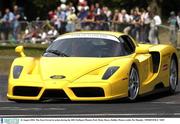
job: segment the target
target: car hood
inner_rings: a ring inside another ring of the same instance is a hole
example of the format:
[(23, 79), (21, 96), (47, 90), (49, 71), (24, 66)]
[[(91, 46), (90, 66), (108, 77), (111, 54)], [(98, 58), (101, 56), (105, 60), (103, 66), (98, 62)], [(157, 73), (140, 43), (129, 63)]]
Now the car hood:
[(117, 58), (86, 58), (70, 57), (72, 58), (64, 57), (59, 58), (55, 57), (42, 57), (41, 59), (40, 57), (39, 64), (40, 74), (43, 80), (56, 79), (62, 78), (65, 80), (71, 81), (71, 82), (79, 78), (84, 75), (88, 74), (90, 72), (107, 65)]

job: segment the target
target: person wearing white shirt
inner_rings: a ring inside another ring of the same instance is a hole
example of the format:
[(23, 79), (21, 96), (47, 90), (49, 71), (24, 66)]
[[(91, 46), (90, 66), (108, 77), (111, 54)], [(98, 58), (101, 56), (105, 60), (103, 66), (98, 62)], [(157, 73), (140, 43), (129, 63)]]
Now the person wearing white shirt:
[(159, 32), (158, 34), (159, 24), (160, 26), (162, 22), (160, 16), (156, 14), (152, 13), (150, 13), (151, 22), (150, 23), (149, 39), (150, 43), (155, 44), (159, 44), (160, 43), (159, 38)]
[(156, 44), (158, 44), (160, 43), (159, 36), (159, 26), (162, 24), (161, 17), (156, 13), (153, 19), (154, 19), (155, 23), (155, 36), (156, 42), (155, 40)]
[(156, 27), (157, 26), (158, 26), (162, 24), (162, 23), (161, 19), (159, 15), (155, 15), (154, 18)]
[(120, 23), (129, 23), (130, 19), (128, 14), (127, 13), (125, 9), (124, 8), (121, 12), (121, 14), (119, 14), (119, 19)]
[(177, 17), (177, 23), (179, 31), (180, 31), (180, 12), (179, 10)]

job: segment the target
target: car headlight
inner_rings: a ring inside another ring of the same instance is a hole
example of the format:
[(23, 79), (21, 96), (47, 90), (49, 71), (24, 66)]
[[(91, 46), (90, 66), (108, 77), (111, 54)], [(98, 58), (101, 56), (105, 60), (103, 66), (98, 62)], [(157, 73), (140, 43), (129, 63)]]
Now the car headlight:
[(18, 79), (23, 69), (23, 66), (14, 66), (13, 71), (13, 77), (14, 79)]
[(118, 66), (111, 66), (113, 67), (109, 67), (104, 74), (102, 78), (103, 79), (105, 80), (110, 78), (119, 68)]

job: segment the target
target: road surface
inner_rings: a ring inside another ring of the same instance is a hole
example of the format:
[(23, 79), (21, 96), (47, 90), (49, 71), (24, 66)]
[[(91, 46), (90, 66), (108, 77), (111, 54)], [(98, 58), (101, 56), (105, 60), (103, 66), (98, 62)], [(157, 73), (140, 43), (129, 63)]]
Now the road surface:
[(139, 100), (133, 103), (128, 102), (127, 100), (123, 100), (108, 102), (75, 102), (49, 101), (38, 103), (17, 103), (12, 101), (8, 101), (6, 97), (8, 77), (6, 76), (1, 75), (0, 78), (0, 117), (55, 117), (108, 117), (180, 117), (180, 86), (178, 86), (177, 91), (175, 95), (168, 95), (168, 94), (164, 92), (151, 95), (140, 98), (139, 99)]

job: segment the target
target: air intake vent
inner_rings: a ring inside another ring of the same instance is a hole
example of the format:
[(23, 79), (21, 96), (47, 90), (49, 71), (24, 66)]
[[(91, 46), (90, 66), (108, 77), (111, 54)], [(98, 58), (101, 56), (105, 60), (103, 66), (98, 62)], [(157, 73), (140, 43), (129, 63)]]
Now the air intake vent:
[(76, 96), (79, 97), (104, 97), (105, 95), (104, 94), (104, 90), (102, 88), (94, 87), (88, 87), (84, 88), (85, 87), (81, 88), (71, 88)]
[(51, 99), (65, 99), (63, 100), (68, 99), (69, 99), (65, 92), (62, 90), (60, 90), (56, 89), (58, 90), (54, 89), (47, 89), (49, 90), (45, 90), (41, 98), (42, 100)]
[(13, 95), (18, 96), (33, 96), (31, 97), (35, 96), (39, 96), (38, 95), (41, 89), (40, 87), (29, 87), (21, 86), (17, 86), (13, 88)]
[(159, 52), (150, 52), (151, 56), (152, 55), (153, 69), (153, 73), (157, 73), (159, 68), (160, 60), (160, 56)]

